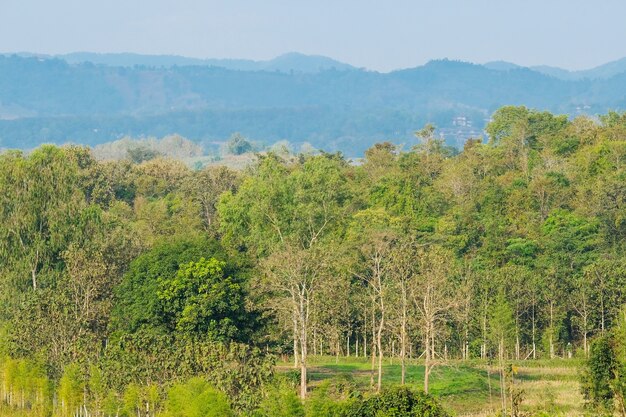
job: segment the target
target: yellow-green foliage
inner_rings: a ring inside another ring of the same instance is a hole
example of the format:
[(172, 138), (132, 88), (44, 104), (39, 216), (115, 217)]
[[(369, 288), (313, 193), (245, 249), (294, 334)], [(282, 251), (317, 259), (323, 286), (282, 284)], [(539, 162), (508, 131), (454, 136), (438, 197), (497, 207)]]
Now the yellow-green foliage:
[(257, 413), (257, 417), (305, 417), (305, 412), (304, 407), (292, 388), (286, 383), (282, 383), (277, 386), (270, 389), (265, 399), (261, 402), (260, 407)]
[(84, 406), (84, 402), (86, 386), (80, 368), (77, 364), (71, 364), (64, 368), (64, 372), (61, 380), (60, 378), (58, 395), (59, 401), (59, 406), (56, 411), (58, 416), (63, 417), (73, 416), (78, 410)]
[(6, 358), (0, 361), (0, 376), (1, 380), (0, 391), (0, 409), (23, 410), (29, 412), (31, 416), (42, 416), (47, 415), (51, 407), (50, 400), (50, 383), (42, 367), (32, 361), (24, 359), (15, 360), (15, 359)]
[(174, 385), (169, 391), (166, 403), (165, 417), (229, 417), (234, 416), (227, 399), (226, 395), (210, 386), (206, 381), (200, 378), (193, 378), (186, 383)]

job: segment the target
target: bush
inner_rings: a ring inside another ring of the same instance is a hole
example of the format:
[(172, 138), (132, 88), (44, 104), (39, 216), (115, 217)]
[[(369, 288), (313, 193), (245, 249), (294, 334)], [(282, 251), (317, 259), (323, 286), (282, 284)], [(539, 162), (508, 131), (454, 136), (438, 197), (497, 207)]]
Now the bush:
[(361, 401), (354, 402), (343, 412), (343, 417), (448, 417), (449, 415), (433, 397), (422, 392), (416, 392), (404, 387), (399, 387), (386, 390), (379, 394)]
[(268, 394), (265, 399), (261, 402), (259, 409), (257, 410), (256, 417), (304, 417), (305, 413), (304, 408), (300, 400), (291, 387), (284, 381), (282, 383), (269, 389)]
[(612, 410), (614, 393), (611, 386), (611, 382), (614, 378), (614, 374), (616, 366), (616, 361), (612, 346), (610, 337), (606, 336), (601, 336), (594, 340), (591, 345), (590, 356), (586, 363), (585, 368), (581, 376), (581, 389), (588, 405), (592, 408), (598, 410)]
[(230, 417), (235, 415), (231, 409), (226, 395), (210, 386), (207, 382), (200, 378), (193, 378), (186, 383), (173, 386), (168, 393), (165, 415), (167, 417)]
[(345, 410), (349, 408), (349, 404), (345, 397), (352, 394), (351, 385), (348, 392), (345, 380), (337, 378), (331, 381), (324, 381), (317, 389), (313, 391), (306, 403), (306, 417), (341, 417)]

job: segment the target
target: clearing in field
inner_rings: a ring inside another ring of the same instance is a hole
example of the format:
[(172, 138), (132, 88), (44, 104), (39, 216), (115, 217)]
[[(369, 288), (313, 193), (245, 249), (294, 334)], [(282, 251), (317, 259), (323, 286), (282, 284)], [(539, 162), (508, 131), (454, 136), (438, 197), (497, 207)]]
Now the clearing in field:
[[(578, 378), (579, 360), (545, 360), (513, 362), (516, 373), (514, 379), (515, 389), (523, 393), (522, 410), (532, 412), (542, 411), (554, 415), (574, 416), (583, 414), (583, 400), (579, 386)], [(492, 415), (500, 408), (499, 375), (496, 364), (482, 361), (467, 361), (451, 360), (445, 365), (437, 366), (432, 372), (430, 382), (430, 392), (437, 397), (452, 414), (459, 416), (483, 416)], [(324, 381), (334, 379), (352, 385), (356, 390), (365, 391), (370, 389), (370, 380), (372, 372), (370, 358), (318, 356), (312, 359), (309, 374), (312, 391)], [(401, 378), (401, 367), (398, 359), (386, 359), (383, 369), (383, 387), (399, 385)], [(410, 360), (407, 366), (407, 385), (414, 389), (423, 389), (424, 367), (422, 361)], [(292, 368), (292, 363), (282, 362), (277, 366), (280, 372), (289, 373)]]

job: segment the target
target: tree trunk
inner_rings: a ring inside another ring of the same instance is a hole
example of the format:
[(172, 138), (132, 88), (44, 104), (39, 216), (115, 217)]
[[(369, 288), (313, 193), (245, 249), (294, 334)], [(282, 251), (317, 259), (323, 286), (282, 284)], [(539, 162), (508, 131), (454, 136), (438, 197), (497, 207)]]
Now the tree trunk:
[(502, 338), (499, 343), (499, 354), (500, 380), (502, 406), (503, 416), (507, 416), (507, 406), (506, 383), (506, 377), (504, 369), (504, 341)]
[(294, 312), (293, 319), (293, 345), (294, 361), (293, 368), (297, 368), (299, 364), (298, 357), (298, 333), (299, 335), (298, 324), (297, 314), (298, 313)]
[(588, 351), (587, 348), (587, 315), (585, 315), (585, 317), (583, 321), (584, 330), (583, 331), (583, 350), (585, 353), (585, 358), (588, 359), (589, 357)]
[(367, 353), (367, 345), (368, 347), (367, 340), (367, 328), (366, 331), (364, 333), (363, 347), (364, 355), (363, 353), (364, 358), (367, 358), (368, 354)]
[(533, 360), (537, 359), (536, 358), (536, 326), (535, 309), (535, 305), (533, 301), (532, 318), (532, 344)]
[(425, 335), (425, 345), (424, 378), (424, 391), (427, 395), (429, 392), (429, 381), (431, 356), (431, 352), (430, 329), (430, 325), (427, 325)]
[(376, 330), (375, 319), (374, 304), (372, 304), (372, 335), (371, 358), (371, 365), (370, 382), (370, 386), (373, 387), (374, 385), (374, 374), (376, 359)]
[(377, 392), (380, 392), (382, 385), (382, 362), (383, 358), (382, 343), (382, 332), (384, 325), (384, 313), (381, 313), (381, 321), (380, 319), (377, 335), (377, 339), (378, 361), (378, 365), (377, 388)]
[(306, 400), (307, 392), (307, 369), (305, 361), (301, 361), (301, 365), (300, 368), (301, 372), (300, 391), (300, 398), (304, 400), (305, 398)]
[(485, 309), (483, 316), (482, 325), (483, 323), (482, 330), (482, 338), (481, 355), (481, 359), (485, 359), (487, 355), (487, 351), (486, 346), (487, 346), (486, 341), (487, 327), (487, 323), (486, 306)]
[(405, 384), (406, 370), (406, 328), (405, 317), (403, 317), (402, 329), (401, 342), (401, 349), (400, 353), (401, 359), (401, 384), (403, 385)]
[(550, 326), (549, 343), (550, 359), (554, 359), (554, 346), (553, 342), (554, 326), (554, 316), (553, 311), (554, 309), (553, 302), (550, 302)]
[(469, 332), (468, 325), (466, 325), (465, 328), (464, 336), (463, 349), (463, 360), (468, 360), (469, 358)]
[(307, 362), (308, 340), (309, 306), (309, 300), (304, 295), (302, 291), (301, 293), (299, 303), (300, 340), (300, 365), (301, 375), (300, 396), (302, 400), (306, 399), (307, 393)]
[(605, 331), (605, 315), (604, 300), (604, 296), (602, 292), (601, 297), (601, 330), (603, 334)]
[(407, 304), (406, 287), (403, 281), (402, 292), (402, 311), (401, 334), (401, 349), (400, 353), (401, 359), (401, 385), (405, 385), (406, 369), (406, 355), (407, 329), (406, 331), (407, 323)]

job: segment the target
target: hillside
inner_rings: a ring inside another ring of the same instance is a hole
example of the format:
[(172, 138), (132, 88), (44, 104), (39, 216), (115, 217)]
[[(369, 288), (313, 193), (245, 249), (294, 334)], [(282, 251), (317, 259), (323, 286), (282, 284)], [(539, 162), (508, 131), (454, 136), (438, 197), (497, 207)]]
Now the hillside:
[[(19, 56), (0, 56), (0, 147), (31, 148), (43, 142), (63, 143), (69, 141), (93, 145), (127, 136), (162, 136), (177, 133), (198, 142), (223, 140), (236, 130), (260, 142), (270, 143), (285, 139), (298, 143), (307, 141), (318, 147), (357, 156), (376, 141), (389, 140), (399, 143), (413, 143), (413, 131), (428, 122), (435, 123), (450, 144), (461, 145), (467, 137), (481, 135), (485, 122), (496, 109), (504, 105), (519, 105), (571, 115), (603, 113), (610, 109), (626, 109), (626, 72), (606, 79), (563, 80), (525, 68), (511, 67), (502, 63), (493, 67), (448, 60), (434, 61), (420, 67), (386, 73), (380, 73), (356, 69), (326, 58), (289, 54), (267, 62), (235, 61), (197, 64), (184, 58), (113, 55), (87, 55), (73, 54), (66, 59)], [(86, 58), (98, 63), (82, 62)]]
[[(618, 415), (626, 375), (613, 370), (626, 369), (626, 186), (626, 115), (613, 112), (601, 116), (598, 123), (510, 106), (497, 110), (487, 128), (491, 142), (470, 141), (456, 154), (425, 128), (421, 145), (405, 151), (389, 143), (377, 143), (356, 166), (340, 155), (314, 151), (296, 156), (278, 152), (262, 155), (246, 170), (233, 170), (223, 165), (187, 166), (179, 159), (197, 157), (197, 146), (179, 137), (139, 141), (127, 140), (97, 148), (41, 146), (29, 153), (0, 152), (0, 394), (0, 417), (299, 417), (600, 416)], [(421, 410), (396, 413), (398, 399)], [(238, 138), (230, 144), (230, 151), (253, 148)], [(177, 411), (188, 402), (204, 412)]]

